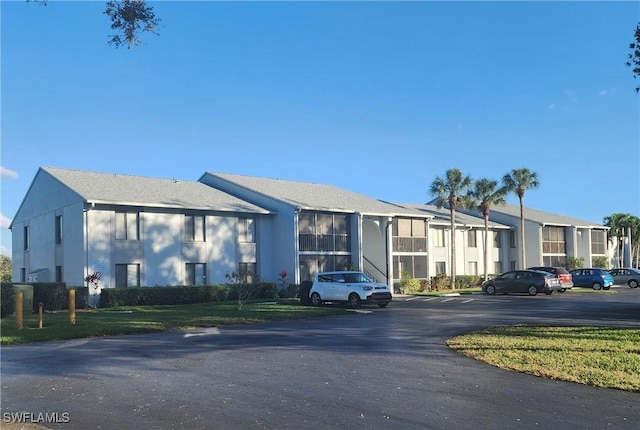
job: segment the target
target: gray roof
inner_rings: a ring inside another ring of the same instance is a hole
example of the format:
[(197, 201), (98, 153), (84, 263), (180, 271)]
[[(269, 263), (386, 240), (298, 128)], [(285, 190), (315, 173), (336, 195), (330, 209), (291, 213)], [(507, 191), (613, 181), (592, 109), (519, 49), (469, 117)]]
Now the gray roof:
[[(422, 211), (427, 214), (431, 214), (433, 217), (432, 223), (450, 224), (450, 213), (449, 209), (443, 207), (439, 209), (436, 205), (426, 204), (401, 203), (401, 205)], [(469, 227), (480, 227), (484, 228), (484, 220), (482, 217), (456, 211), (455, 218), (456, 224), (463, 225)], [(497, 228), (509, 229), (509, 226), (489, 220), (488, 227)]]
[(331, 185), (255, 177), (214, 172), (207, 172), (208, 174), (260, 194), (266, 197), (274, 199), (299, 209), (333, 212), (358, 213), (369, 215), (396, 216), (400, 215), (418, 217), (431, 217), (433, 215), (417, 209), (391, 203), (339, 188)]
[(228, 212), (268, 213), (268, 210), (237, 198), (199, 182), (136, 176), (120, 174), (94, 172), (45, 167), (41, 169), (77, 193), (83, 199), (89, 203), (188, 209)]
[[(524, 218), (529, 221), (536, 222), (542, 225), (547, 225), (570, 226), (589, 228), (608, 228), (601, 224), (566, 216), (542, 211), (525, 207), (524, 210)], [(516, 204), (505, 204), (507, 205), (496, 207), (492, 207), (491, 212), (503, 214), (520, 218), (520, 206)]]

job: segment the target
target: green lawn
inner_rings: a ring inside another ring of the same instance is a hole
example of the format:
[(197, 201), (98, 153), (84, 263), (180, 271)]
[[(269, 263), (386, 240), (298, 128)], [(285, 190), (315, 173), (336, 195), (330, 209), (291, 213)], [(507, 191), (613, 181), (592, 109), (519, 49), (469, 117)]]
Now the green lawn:
[(43, 328), (39, 328), (39, 316), (35, 314), (24, 315), (23, 330), (16, 330), (16, 318), (3, 318), (0, 323), (1, 334), (0, 339), (2, 345), (77, 338), (156, 332), (171, 330), (238, 324), (250, 324), (271, 321), (296, 319), (330, 315), (346, 314), (347, 310), (343, 307), (319, 307), (301, 306), (298, 299), (280, 299), (276, 302), (260, 301), (245, 304), (241, 312), (237, 308), (237, 302), (210, 303), (186, 305), (129, 307), (76, 311), (76, 323), (72, 326), (69, 321), (68, 312), (44, 313), (43, 318)]
[(549, 378), (608, 388), (640, 392), (640, 328), (542, 326), (517, 325), (513, 326), (496, 327), (459, 336), (448, 340), (447, 344), (450, 348), (470, 357), (501, 368)]

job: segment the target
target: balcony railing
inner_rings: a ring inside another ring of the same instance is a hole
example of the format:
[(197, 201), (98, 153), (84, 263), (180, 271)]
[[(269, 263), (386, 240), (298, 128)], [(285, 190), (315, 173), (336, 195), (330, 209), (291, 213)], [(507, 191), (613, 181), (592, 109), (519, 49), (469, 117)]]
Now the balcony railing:
[(348, 234), (325, 235), (307, 234), (299, 234), (299, 251), (314, 251), (318, 252), (327, 251), (337, 251), (350, 252), (350, 242)]

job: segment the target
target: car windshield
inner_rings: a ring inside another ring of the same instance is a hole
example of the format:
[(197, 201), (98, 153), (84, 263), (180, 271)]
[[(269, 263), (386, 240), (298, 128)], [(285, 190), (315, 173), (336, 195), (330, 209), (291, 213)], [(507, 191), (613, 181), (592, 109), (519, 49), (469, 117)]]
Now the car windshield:
[(373, 282), (363, 273), (358, 272), (356, 273), (345, 273), (344, 276), (346, 282), (351, 283), (368, 283)]

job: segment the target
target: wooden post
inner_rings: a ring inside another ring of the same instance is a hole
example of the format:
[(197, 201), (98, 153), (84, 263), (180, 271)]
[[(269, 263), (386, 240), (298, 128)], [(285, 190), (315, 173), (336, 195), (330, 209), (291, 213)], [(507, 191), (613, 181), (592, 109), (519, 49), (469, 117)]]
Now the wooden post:
[(15, 305), (16, 323), (16, 327), (18, 330), (22, 330), (23, 326), (23, 292), (18, 290), (15, 294)]
[(72, 326), (76, 323), (75, 310), (75, 289), (71, 288), (73, 289), (69, 289), (69, 297), (68, 301), (69, 315), (69, 321)]
[(42, 329), (43, 327), (43, 304), (41, 301), (39, 304), (39, 328)]

